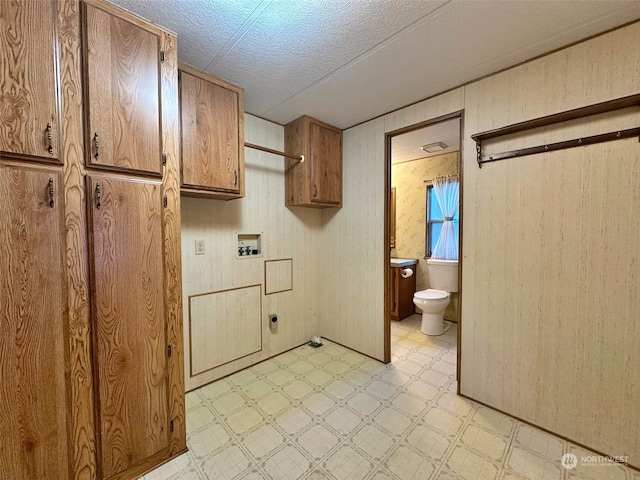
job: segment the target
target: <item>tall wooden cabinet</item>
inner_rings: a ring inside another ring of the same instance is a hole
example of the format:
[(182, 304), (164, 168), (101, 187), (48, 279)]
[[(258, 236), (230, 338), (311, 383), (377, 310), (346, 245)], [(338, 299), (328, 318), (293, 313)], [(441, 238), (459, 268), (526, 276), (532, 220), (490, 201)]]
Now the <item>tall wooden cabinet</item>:
[(133, 479), (186, 450), (180, 248), (179, 129), (176, 37), (102, 0), (21, 0), (0, 3), (0, 85), (3, 102), (3, 121), (0, 125), (0, 370), (0, 479)]
[(55, 25), (56, 3), (26, 0), (18, 2), (0, 2), (0, 93), (2, 116), (0, 129), (0, 479), (48, 478), (61, 480), (69, 478), (67, 411), (69, 390), (66, 380), (68, 307), (66, 296), (66, 275), (64, 267), (64, 212), (63, 177), (60, 165), (58, 93)]
[(181, 125), (181, 191), (183, 195), (214, 198), (227, 200), (244, 197), (244, 93), (243, 89), (214, 76), (182, 64), (179, 70)]
[(342, 130), (307, 116), (302, 116), (285, 126), (285, 150), (293, 154), (306, 156), (304, 162), (287, 158), (286, 163), (285, 186), (285, 202), (287, 206), (303, 206), (319, 208), (336, 207), (342, 207)]
[[(163, 235), (164, 210), (168, 208), (162, 176), (167, 174), (163, 165), (162, 72), (169, 68), (161, 45), (162, 31), (107, 4), (82, 2), (82, 9), (86, 179), (90, 283), (92, 287), (93, 360), (99, 476), (105, 479), (130, 478), (171, 457), (171, 436), (177, 420), (171, 409), (169, 369), (174, 346), (167, 337), (168, 320), (167, 307), (171, 301), (166, 288), (165, 258), (168, 240)], [(177, 74), (174, 61), (172, 76)]]
[(67, 389), (65, 379), (65, 347), (66, 327), (65, 276), (63, 270), (62, 214), (63, 210), (61, 172), (28, 165), (9, 165), (0, 163), (0, 263), (2, 270), (0, 277), (0, 437), (0, 479), (51, 479), (64, 480), (68, 478), (67, 441)]

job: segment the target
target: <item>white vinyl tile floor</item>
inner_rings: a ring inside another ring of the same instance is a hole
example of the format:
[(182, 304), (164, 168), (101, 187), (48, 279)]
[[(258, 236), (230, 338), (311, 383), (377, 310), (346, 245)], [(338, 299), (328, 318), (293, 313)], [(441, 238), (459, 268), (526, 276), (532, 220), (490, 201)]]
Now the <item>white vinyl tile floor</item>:
[[(621, 465), (582, 465), (581, 457), (593, 454), (571, 443), (456, 395), (456, 325), (441, 337), (428, 337), (419, 332), (420, 316), (414, 315), (400, 322), (392, 322), (392, 362), (387, 365), (328, 341), (318, 349), (302, 346), (187, 394), (187, 441), (189, 452), (144, 476), (144, 480), (319, 479), (353, 480), (368, 479), (434, 480), (438, 479), (501, 480), (531, 479), (640, 480), (640, 473)], [(560, 459), (569, 452), (578, 457), (576, 469), (564, 469)]]

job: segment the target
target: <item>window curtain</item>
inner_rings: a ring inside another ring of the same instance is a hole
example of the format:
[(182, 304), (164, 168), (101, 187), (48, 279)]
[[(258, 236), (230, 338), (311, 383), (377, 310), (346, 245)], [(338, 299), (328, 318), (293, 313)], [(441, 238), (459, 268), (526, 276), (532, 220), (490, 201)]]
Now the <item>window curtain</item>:
[(453, 220), (459, 208), (459, 175), (450, 175), (452, 176), (438, 177), (433, 179), (433, 190), (444, 217), (444, 221), (436, 245), (432, 254), (432, 258), (436, 259), (453, 260), (458, 260), (458, 243), (455, 237), (454, 223)]

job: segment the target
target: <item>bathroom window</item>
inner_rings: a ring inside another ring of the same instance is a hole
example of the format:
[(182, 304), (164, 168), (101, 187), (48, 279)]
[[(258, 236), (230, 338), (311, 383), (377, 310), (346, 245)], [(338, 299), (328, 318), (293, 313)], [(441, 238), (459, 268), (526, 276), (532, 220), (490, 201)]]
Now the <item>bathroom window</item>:
[[(426, 224), (426, 246), (425, 257), (430, 258), (438, 240), (442, 226), (444, 222), (444, 217), (434, 193), (433, 192), (433, 185), (428, 185), (427, 188), (426, 209), (427, 213)], [(454, 217), (454, 229), (456, 240), (458, 242), (459, 234), (459, 210)]]

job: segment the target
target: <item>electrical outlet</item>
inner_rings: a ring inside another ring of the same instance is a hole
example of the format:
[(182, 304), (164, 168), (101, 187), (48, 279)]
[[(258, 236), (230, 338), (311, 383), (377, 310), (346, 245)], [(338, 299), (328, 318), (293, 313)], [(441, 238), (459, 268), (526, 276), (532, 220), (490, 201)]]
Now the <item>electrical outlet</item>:
[(195, 254), (198, 255), (204, 255), (205, 253), (205, 241), (203, 240), (196, 240), (195, 243)]

